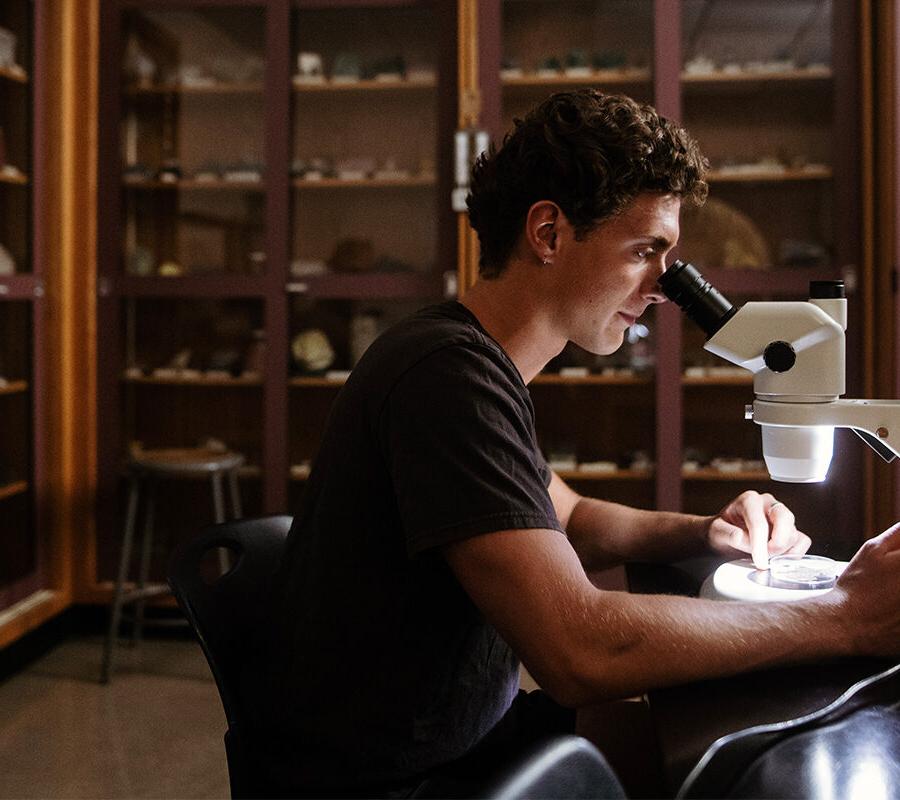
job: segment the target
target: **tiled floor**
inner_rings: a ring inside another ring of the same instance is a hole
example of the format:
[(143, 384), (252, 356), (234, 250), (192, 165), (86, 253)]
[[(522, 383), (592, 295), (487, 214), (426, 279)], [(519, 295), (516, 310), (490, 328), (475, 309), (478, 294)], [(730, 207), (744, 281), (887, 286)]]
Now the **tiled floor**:
[(116, 673), (108, 686), (98, 684), (102, 639), (94, 637), (69, 640), (0, 685), (0, 798), (227, 798), (229, 794), (223, 737), (226, 724), (216, 688), (198, 645), (190, 640), (148, 640), (136, 649), (120, 647)]

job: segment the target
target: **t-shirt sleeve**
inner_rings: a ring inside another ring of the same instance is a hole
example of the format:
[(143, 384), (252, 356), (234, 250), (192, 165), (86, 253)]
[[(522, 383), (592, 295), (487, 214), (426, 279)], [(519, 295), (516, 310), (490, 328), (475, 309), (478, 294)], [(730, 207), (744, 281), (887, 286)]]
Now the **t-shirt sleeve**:
[(508, 366), (486, 347), (452, 345), (431, 354), (407, 371), (392, 389), (379, 418), (379, 441), (389, 470), (410, 555), (475, 535), (514, 528), (547, 528), (561, 530), (547, 489), (550, 473), (536, 445), (532, 408), (522, 387), (511, 378)]

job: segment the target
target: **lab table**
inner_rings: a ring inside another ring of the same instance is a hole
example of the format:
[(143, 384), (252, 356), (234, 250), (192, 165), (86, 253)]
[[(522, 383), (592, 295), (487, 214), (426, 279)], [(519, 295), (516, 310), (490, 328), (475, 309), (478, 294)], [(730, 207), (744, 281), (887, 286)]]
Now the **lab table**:
[[(600, 747), (622, 780), (629, 797), (673, 797), (695, 764), (719, 737), (756, 725), (793, 719), (824, 707), (858, 681), (890, 667), (893, 662), (884, 659), (852, 658), (760, 670), (731, 677), (701, 681), (650, 692), (646, 697), (584, 709), (579, 712), (579, 731)], [(675, 566), (643, 565), (628, 566), (627, 579), (628, 590), (638, 593), (696, 594), (704, 577), (717, 566), (712, 559)]]

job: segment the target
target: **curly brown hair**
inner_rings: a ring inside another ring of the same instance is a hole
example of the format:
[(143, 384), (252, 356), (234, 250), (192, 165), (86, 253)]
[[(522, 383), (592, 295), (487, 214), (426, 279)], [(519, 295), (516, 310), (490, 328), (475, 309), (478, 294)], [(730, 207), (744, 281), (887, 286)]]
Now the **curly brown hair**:
[(577, 239), (582, 240), (598, 223), (619, 213), (641, 193), (654, 192), (679, 196), (699, 205), (705, 201), (708, 189), (704, 178), (709, 166), (694, 139), (683, 129), (658, 114), (650, 105), (641, 105), (624, 95), (611, 95), (588, 89), (554, 94), (516, 123), (498, 150), (492, 147), (475, 162), (467, 203), (469, 218), (481, 245), (480, 274), (487, 279), (501, 274), (520, 234), (529, 208), (541, 199), (556, 202), (574, 228)]

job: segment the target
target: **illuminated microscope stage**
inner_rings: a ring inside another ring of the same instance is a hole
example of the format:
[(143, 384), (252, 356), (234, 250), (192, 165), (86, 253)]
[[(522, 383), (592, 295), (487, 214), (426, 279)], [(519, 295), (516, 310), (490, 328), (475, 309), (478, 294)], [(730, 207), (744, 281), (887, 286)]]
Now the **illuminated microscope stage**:
[(750, 559), (742, 559), (722, 564), (704, 582), (700, 591), (700, 597), (719, 600), (738, 600), (756, 602), (801, 600), (828, 592), (848, 563), (819, 556), (804, 555), (800, 556), (778, 556), (770, 558), (770, 570), (757, 570)]

